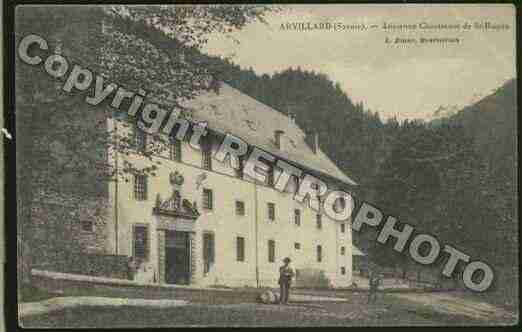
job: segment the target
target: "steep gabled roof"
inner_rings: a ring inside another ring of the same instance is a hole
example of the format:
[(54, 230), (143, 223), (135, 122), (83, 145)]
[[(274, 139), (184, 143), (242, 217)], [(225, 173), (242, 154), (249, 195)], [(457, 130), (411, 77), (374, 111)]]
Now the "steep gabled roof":
[[(358, 184), (345, 174), (319, 149), (315, 154), (305, 141), (305, 133), (296, 124), (291, 122), (287, 116), (237, 90), (226, 83), (222, 83), (218, 93), (212, 92), (207, 92), (186, 103), (185, 106), (192, 109), (192, 115), (195, 121), (206, 121), (209, 128), (223, 133), (230, 133), (241, 138), (248, 143), (263, 149), (278, 157), (288, 160), (352, 186)], [(274, 134), (275, 130), (283, 130), (285, 136), (291, 140), (291, 144), (284, 149), (277, 149), (274, 140)]]

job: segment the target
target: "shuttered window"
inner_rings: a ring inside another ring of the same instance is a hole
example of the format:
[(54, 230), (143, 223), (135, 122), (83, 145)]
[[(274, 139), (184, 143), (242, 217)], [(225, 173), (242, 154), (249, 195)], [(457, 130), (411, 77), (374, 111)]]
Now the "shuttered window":
[(214, 234), (212, 233), (204, 233), (203, 236), (203, 255), (204, 273), (208, 273), (209, 272), (211, 267), (214, 263), (215, 248), (214, 247)]
[(275, 241), (273, 240), (268, 240), (268, 261), (271, 262), (275, 262)]
[(242, 179), (244, 176), (244, 162), (242, 158), (239, 158), (239, 168), (235, 170), (236, 177)]
[(321, 262), (322, 260), (322, 247), (321, 245), (317, 245), (317, 249), (316, 247), (317, 253), (317, 262)]
[(268, 218), (270, 221), (274, 221), (275, 219), (275, 204), (273, 203), (267, 203), (268, 214)]
[(345, 233), (345, 223), (341, 223), (340, 225), (341, 231), (341, 233)]
[(134, 225), (133, 232), (133, 256), (138, 259), (148, 260), (149, 254), (149, 240), (148, 227), (145, 225)]
[(182, 158), (181, 157), (181, 141), (180, 141), (176, 139), (171, 139), (170, 150), (170, 158), (171, 160), (181, 162)]
[(301, 224), (301, 211), (299, 209), (295, 209), (294, 212), (294, 221), (295, 225), (300, 226)]
[(341, 255), (345, 255), (345, 248), (343, 245), (341, 248)]
[(271, 166), (267, 173), (265, 182), (267, 186), (271, 186), (270, 187), (274, 186), (274, 168), (272, 167)]
[(202, 166), (203, 168), (208, 170), (212, 170), (212, 150), (211, 145), (208, 139), (204, 139), (201, 145), (202, 159)]
[(237, 261), (243, 262), (245, 259), (245, 239), (242, 237), (237, 237), (236, 240), (237, 257)]
[(213, 191), (210, 189), (203, 189), (203, 208), (210, 210), (214, 209), (213, 208)]
[(139, 201), (147, 200), (147, 176), (145, 175), (135, 175), (134, 178), (134, 198)]

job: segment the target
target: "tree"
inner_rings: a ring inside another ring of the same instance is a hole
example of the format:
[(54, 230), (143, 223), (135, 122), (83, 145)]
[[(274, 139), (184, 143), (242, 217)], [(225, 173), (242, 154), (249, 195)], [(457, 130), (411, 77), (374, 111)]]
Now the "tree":
[[(214, 74), (212, 69), (197, 61), (199, 51), (213, 33), (228, 33), (242, 28), (254, 20), (262, 20), (264, 15), (275, 8), (270, 6), (246, 5), (202, 5), (198, 6), (91, 6), (87, 7), (21, 6), (17, 8), (16, 44), (26, 35), (36, 33), (48, 41), (50, 52), (64, 55), (67, 59), (131, 91), (145, 90), (148, 100), (157, 102), (170, 110), (174, 107), (183, 108), (179, 101), (190, 99), (213, 87), (209, 82)], [(32, 204), (40, 189), (65, 195), (97, 197), (107, 195), (106, 182), (121, 178), (127, 179), (128, 174), (139, 172), (154, 175), (159, 163), (152, 161), (151, 154), (165, 147), (170, 138), (157, 135), (151, 140), (151, 148), (142, 152), (151, 161), (149, 165), (139, 168), (129, 163), (122, 168), (115, 168), (108, 162), (110, 153), (128, 153), (133, 148), (132, 136), (119, 134), (106, 127), (106, 118), (111, 117), (126, 123), (105, 102), (99, 107), (89, 107), (82, 100), (90, 91), (70, 95), (61, 89), (65, 79), (52, 80), (41, 67), (28, 65), (16, 58), (17, 171), (19, 203), (19, 235), (24, 243), (30, 242), (35, 230), (31, 218)]]

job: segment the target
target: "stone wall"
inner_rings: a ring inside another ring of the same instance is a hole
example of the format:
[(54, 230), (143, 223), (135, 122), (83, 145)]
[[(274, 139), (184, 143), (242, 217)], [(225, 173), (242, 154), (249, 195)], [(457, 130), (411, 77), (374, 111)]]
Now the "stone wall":
[(54, 269), (58, 272), (70, 273), (95, 276), (107, 277), (112, 278), (127, 279), (127, 267), (128, 257), (119, 255), (91, 254), (79, 254), (81, 255), (70, 256), (67, 258), (60, 261), (61, 264), (56, 264)]
[(31, 227), (27, 231), (25, 238), (31, 238), (27, 255), (31, 255), (33, 268), (47, 269), (55, 271), (121, 278), (126, 278), (127, 256), (107, 255), (111, 252), (106, 248), (110, 247), (107, 229), (110, 224), (109, 220), (110, 216), (108, 206), (105, 198), (72, 197), (54, 193), (46, 193), (40, 192), (35, 195), (35, 199), (32, 204), (31, 215)]

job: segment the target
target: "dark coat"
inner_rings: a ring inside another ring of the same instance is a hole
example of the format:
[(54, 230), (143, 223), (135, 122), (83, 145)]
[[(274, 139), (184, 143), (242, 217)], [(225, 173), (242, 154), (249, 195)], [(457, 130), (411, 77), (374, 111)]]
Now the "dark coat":
[(280, 270), (280, 275), (278, 283), (280, 284), (284, 283), (285, 284), (290, 284), (292, 279), (294, 275), (294, 273), (293, 269), (289, 266), (281, 266), (279, 272)]

